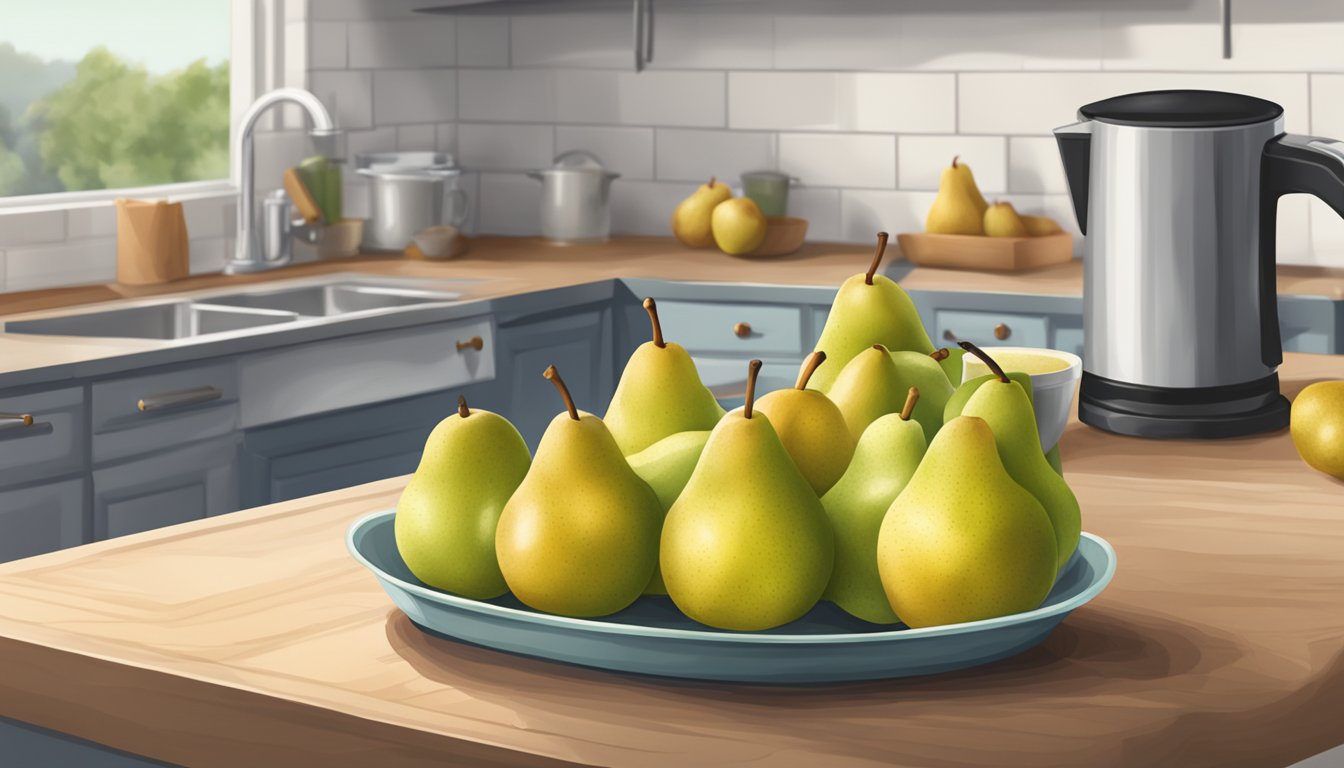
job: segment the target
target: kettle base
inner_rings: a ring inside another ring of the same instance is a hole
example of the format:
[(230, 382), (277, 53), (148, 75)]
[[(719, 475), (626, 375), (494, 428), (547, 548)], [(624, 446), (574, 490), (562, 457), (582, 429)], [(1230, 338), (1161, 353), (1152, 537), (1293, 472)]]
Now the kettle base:
[(1083, 423), (1112, 433), (1154, 439), (1214, 439), (1245, 436), (1281, 430), (1289, 425), (1290, 403), (1279, 392), (1279, 381), (1276, 373), (1261, 379), (1240, 384), (1198, 388), (1169, 388), (1132, 384), (1104, 378), (1083, 371), (1079, 399), (1079, 418)]

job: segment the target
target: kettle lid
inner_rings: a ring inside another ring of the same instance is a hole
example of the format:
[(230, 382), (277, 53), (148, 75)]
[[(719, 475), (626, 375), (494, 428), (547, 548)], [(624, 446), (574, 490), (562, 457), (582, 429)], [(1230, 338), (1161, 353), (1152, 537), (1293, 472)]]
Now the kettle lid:
[(1122, 95), (1087, 104), (1078, 111), (1085, 118), (1113, 124), (1148, 127), (1187, 128), (1208, 128), (1255, 124), (1274, 120), (1284, 113), (1282, 107), (1274, 102), (1246, 95), (1218, 91), (1196, 90), (1159, 90)]

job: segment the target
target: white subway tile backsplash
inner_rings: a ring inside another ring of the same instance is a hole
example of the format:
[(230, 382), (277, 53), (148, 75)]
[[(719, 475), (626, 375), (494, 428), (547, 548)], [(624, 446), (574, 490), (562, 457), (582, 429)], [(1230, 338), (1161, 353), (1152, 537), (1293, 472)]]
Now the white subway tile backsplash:
[(752, 170), (772, 169), (776, 168), (776, 134), (766, 133), (711, 130), (658, 129), (656, 137), (656, 176), (661, 181), (689, 181), (704, 183), (710, 176), (716, 176), (731, 185), (738, 185), (740, 173)]
[(623, 12), (577, 12), (524, 14), (512, 16), (510, 21), (511, 53), (512, 66), (516, 68), (553, 67), (625, 69), (633, 67), (632, 28), (630, 11), (627, 7)]
[(112, 236), (116, 234), (116, 206), (111, 202), (71, 208), (66, 211), (66, 239), (73, 240)]
[(197, 238), (193, 237), (190, 241), (189, 273), (193, 275), (199, 274), (221, 272), (227, 260), (231, 255), (234, 239), (224, 237)]
[(397, 18), (425, 18), (422, 14), (415, 13), (416, 9), (431, 5), (422, 0), (309, 0), (308, 17), (314, 19), (350, 19), (359, 20)]
[(692, 183), (628, 181), (622, 179), (614, 182), (612, 189), (612, 210), (613, 234), (624, 235), (671, 236), (671, 215), (677, 204), (694, 191), (697, 185)]
[(956, 129), (956, 83), (954, 74), (900, 73), (735, 72), (729, 74), (729, 125), (734, 128), (763, 129), (950, 133)]
[(1310, 133), (1317, 136), (1323, 136), (1344, 140), (1344, 74), (1311, 74), (1310, 79), (1310, 98), (1311, 110)]
[[(549, 126), (463, 123), (457, 129), (458, 162), (462, 167), (483, 171), (517, 170), (523, 171), (549, 167), (555, 155), (553, 137), (553, 128)], [(527, 184), (539, 186), (535, 181), (523, 178)]]
[(404, 69), (400, 70), (374, 70), (373, 75), (373, 113), (376, 123), (382, 125), (390, 124), (445, 121), (456, 119), (456, 71), (449, 69)]
[(311, 145), (306, 131), (285, 131), (259, 134), (254, 137), (254, 184), (259, 198), (268, 192), (283, 187), (283, 171), (287, 168), (296, 165), (313, 153)]
[(966, 71), (983, 70), (1095, 70), (1100, 68), (1102, 43), (1101, 10), (1104, 0), (1073, 0), (1061, 3), (1047, 3), (1029, 8), (985, 0), (971, 3), (940, 3), (900, 10), (902, 17), (900, 38), (892, 48), (904, 68)]
[(1313, 235), (1311, 226), (1312, 196), (1296, 194), (1282, 197), (1278, 203), (1276, 222), (1276, 262), (1282, 264), (1307, 265), (1316, 263), (1313, 248)]
[(372, 74), (364, 71), (320, 71), (312, 73), (311, 89), (333, 115), (338, 127), (343, 130), (366, 128), (373, 126)]
[(790, 189), (787, 214), (808, 220), (806, 240), (810, 242), (836, 242), (841, 240), (841, 190), (794, 186)]
[(397, 149), (403, 151), (436, 150), (436, 126), (432, 124), (426, 125), (412, 125), (400, 126), (396, 127), (397, 137)]
[(1055, 138), (1031, 137), (1011, 137), (1008, 146), (1008, 189), (1012, 192), (1043, 194), (1063, 194), (1069, 192)]
[(348, 132), (345, 137), (347, 166), (345, 172), (346, 177), (354, 175), (356, 156), (363, 154), (395, 151), (398, 146), (398, 138), (397, 129), (393, 127), (385, 127), (372, 130)]
[(725, 75), (717, 72), (671, 72), (647, 71), (642, 73), (589, 70), (561, 70), (556, 73), (557, 122), (566, 123), (642, 125), (678, 127), (723, 127), (725, 123)]
[(1325, 203), (1313, 197), (1307, 197), (1307, 203), (1309, 210), (1309, 222), (1312, 238), (1312, 262), (1319, 265), (1344, 269), (1344, 220)]
[(555, 73), (549, 70), (465, 69), (458, 72), (458, 119), (474, 121), (548, 122), (555, 120)]
[(898, 12), (876, 14), (828, 13), (818, 7), (814, 13), (777, 15), (774, 21), (774, 65), (776, 69), (884, 70), (903, 68), (904, 64), (899, 54), (901, 25), (905, 14)]
[(1186, 88), (1235, 91), (1275, 101), (1284, 107), (1287, 130), (1305, 132), (1309, 124), (1308, 78), (1307, 74), (1110, 72), (1068, 73), (969, 73), (960, 75), (958, 88), (959, 132), (973, 134), (1007, 134), (1048, 136), (1053, 128), (1073, 122), (1078, 108), (1090, 102), (1127, 92)]
[(607, 169), (621, 174), (623, 179), (635, 180), (650, 179), (654, 178), (654, 129), (647, 128), (579, 126), (560, 125), (556, 127), (555, 137), (557, 154), (573, 149), (583, 149), (594, 153), (603, 163)]
[(456, 129), (457, 127), (455, 123), (443, 123), (435, 126), (435, 148), (439, 151), (448, 152), (456, 155)]
[(508, 67), (510, 63), (510, 19), (504, 16), (480, 16), (465, 15), (457, 17), (456, 30), (457, 67)]
[(841, 194), (841, 239), (846, 242), (857, 243), (871, 243), (879, 230), (889, 232), (894, 237), (898, 233), (923, 231), (926, 214), (937, 193), (929, 192), (843, 190)]
[(0, 209), (0, 248), (48, 242), (58, 242), (65, 238), (66, 215), (64, 211), (31, 211), (17, 212)]
[(481, 173), (479, 181), (479, 200), (478, 229), (481, 234), (492, 234), (526, 236), (539, 235), (539, 209), (541, 198), (541, 186), (535, 181), (519, 174), (505, 174)]
[(970, 166), (979, 188), (986, 194), (1004, 192), (1007, 188), (1005, 139), (1001, 137), (971, 136), (927, 136), (903, 135), (898, 137), (897, 186), (904, 190), (938, 190), (943, 170), (949, 166), (954, 157)]
[(307, 23), (308, 37), (308, 68), (312, 70), (327, 69), (344, 69), (347, 65), (347, 28), (344, 22), (311, 21)]
[(655, 69), (770, 69), (773, 64), (773, 23), (757, 14), (725, 13), (703, 13), (703, 7), (679, 9), (669, 3), (658, 7), (656, 18), (654, 56), (648, 67)]
[(403, 20), (348, 22), (348, 55), (350, 69), (421, 68), (451, 67), (456, 65), (454, 20), (452, 16), (435, 15)]
[(232, 199), (209, 197), (182, 201), (183, 211), (189, 237), (194, 240), (198, 239), (222, 237), (236, 229), (236, 208)]
[(34, 290), (65, 285), (106, 283), (115, 280), (116, 264), (116, 246), (113, 237), (59, 244), (5, 249), (5, 291)]
[(779, 164), (780, 170), (800, 179), (803, 184), (810, 186), (865, 188), (891, 188), (895, 186), (896, 174), (895, 137), (887, 135), (839, 134), (780, 134), (779, 139)]

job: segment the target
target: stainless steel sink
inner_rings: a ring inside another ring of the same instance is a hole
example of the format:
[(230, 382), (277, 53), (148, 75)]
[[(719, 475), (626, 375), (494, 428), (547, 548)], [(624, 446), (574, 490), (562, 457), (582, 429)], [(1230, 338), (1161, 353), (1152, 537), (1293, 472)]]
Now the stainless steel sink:
[(288, 312), (307, 317), (325, 317), (369, 310), (411, 306), (435, 302), (449, 301), (460, 297), (461, 293), (446, 291), (429, 291), (362, 283), (340, 283), (325, 285), (315, 285), (279, 290), (249, 292), (210, 297), (204, 300), (214, 305), (264, 309)]
[(193, 303), (189, 301), (174, 302), (5, 323), (4, 332), (26, 334), (171, 340), (290, 322), (297, 318), (292, 312), (244, 310)]

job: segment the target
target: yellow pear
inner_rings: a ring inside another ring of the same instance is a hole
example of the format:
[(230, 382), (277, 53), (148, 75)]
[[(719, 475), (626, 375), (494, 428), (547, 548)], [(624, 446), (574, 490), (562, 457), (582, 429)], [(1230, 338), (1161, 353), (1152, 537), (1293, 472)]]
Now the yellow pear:
[(818, 496), (825, 494), (843, 475), (853, 454), (856, 442), (840, 409), (826, 395), (806, 386), (813, 373), (827, 358), (823, 351), (815, 351), (808, 357), (793, 388), (776, 390), (758, 400), (754, 408), (768, 417), (781, 443)]
[(755, 201), (749, 198), (743, 197), (725, 201), (714, 208), (711, 220), (711, 225), (714, 241), (723, 252), (732, 255), (738, 255), (748, 253), (756, 249), (762, 242), (766, 234), (767, 222)]
[(1028, 237), (1027, 227), (1012, 205), (1006, 202), (996, 202), (985, 211), (983, 218), (984, 235), (995, 237)]
[(1059, 224), (1053, 219), (1049, 217), (1033, 215), (1021, 215), (1020, 217), (1026, 229), (1027, 235), (1035, 237), (1062, 233), (1063, 231)]
[(959, 157), (954, 157), (952, 165), (975, 204), (977, 209), (982, 216), (988, 208), (988, 204), (979, 190), (970, 167), (967, 163), (959, 161)]
[(1311, 384), (1302, 390), (1294, 400), (1291, 407), (1290, 431), (1295, 447), (1304, 461), (1313, 468), (1344, 481), (1344, 381), (1324, 381)]
[(954, 156), (951, 166), (943, 170), (938, 193), (928, 213), (926, 220), (926, 232), (938, 234), (984, 235), (982, 205), (983, 199), (976, 189), (968, 171), (961, 171)]
[(728, 186), (711, 177), (707, 183), (702, 185), (674, 209), (671, 225), (674, 236), (685, 245), (697, 248), (706, 248), (714, 245), (714, 240), (711, 230), (711, 217), (713, 209), (719, 204), (731, 198), (731, 191)]

